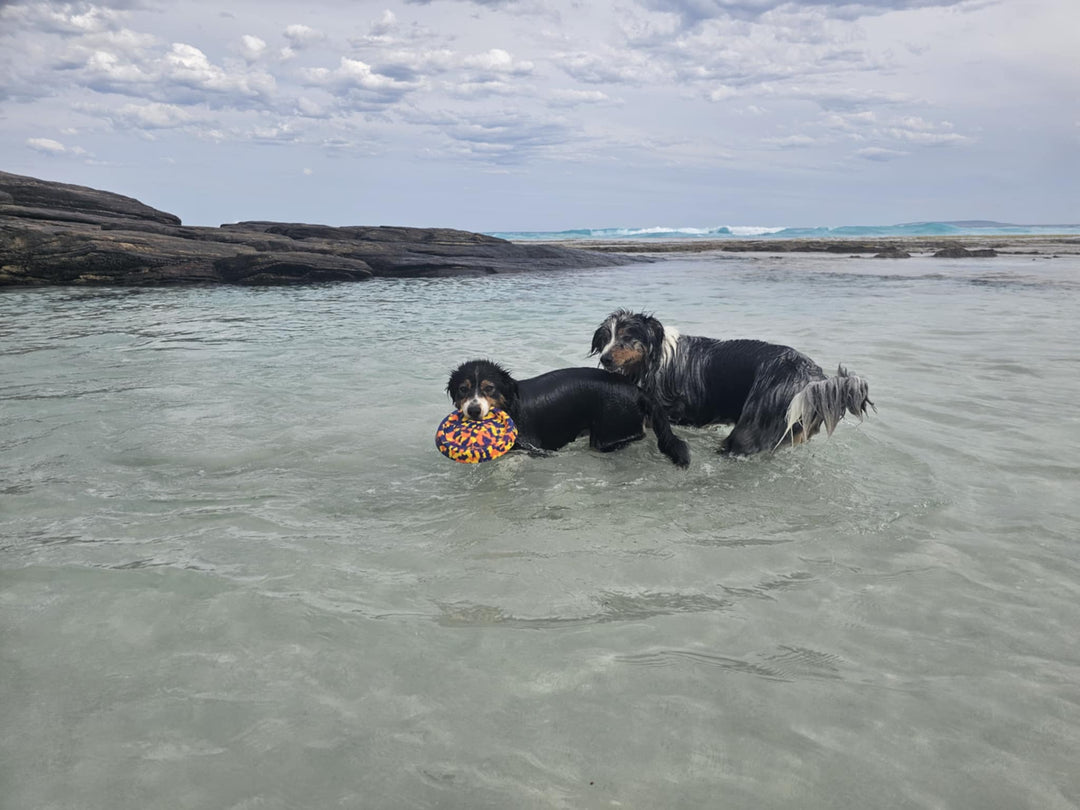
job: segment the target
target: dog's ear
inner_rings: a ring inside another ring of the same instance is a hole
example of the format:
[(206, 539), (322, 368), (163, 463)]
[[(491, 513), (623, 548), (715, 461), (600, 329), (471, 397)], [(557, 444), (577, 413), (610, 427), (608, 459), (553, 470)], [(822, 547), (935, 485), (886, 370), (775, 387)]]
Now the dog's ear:
[(591, 349), (588, 356), (595, 355), (602, 351), (611, 339), (612, 335), (609, 326), (610, 318), (602, 323), (595, 331), (592, 340)]
[(656, 318), (651, 315), (645, 315), (643, 320), (646, 331), (649, 336), (648, 351), (650, 359), (655, 363), (659, 358), (662, 352), (665, 334), (664, 328), (661, 322)]
[(499, 366), (498, 367), (500, 374), (500, 389), (504, 396), (506, 401), (506, 410), (511, 413), (517, 413), (517, 408), (519, 401), (519, 389), (517, 381), (513, 378), (509, 371)]
[(663, 342), (664, 336), (664, 328), (661, 322), (656, 318), (651, 315), (645, 315), (644, 322), (646, 327), (653, 341), (659, 343)]
[(461, 364), (455, 369), (450, 374), (446, 389), (446, 393), (452, 401), (456, 401), (456, 395), (458, 387), (469, 377), (468, 362)]

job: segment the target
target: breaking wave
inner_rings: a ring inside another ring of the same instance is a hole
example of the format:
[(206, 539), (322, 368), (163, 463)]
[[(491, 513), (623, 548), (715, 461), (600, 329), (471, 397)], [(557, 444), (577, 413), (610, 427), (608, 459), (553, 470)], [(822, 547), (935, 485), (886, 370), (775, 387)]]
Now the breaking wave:
[(759, 238), (779, 239), (794, 238), (851, 238), (870, 237), (881, 238), (907, 236), (992, 235), (1046, 235), (1053, 234), (1080, 235), (1080, 225), (1022, 225), (985, 221), (965, 221), (943, 222), (931, 221), (882, 226), (849, 225), (832, 227), (820, 226), (803, 227), (726, 225), (713, 227), (673, 227), (661, 226), (643, 227), (587, 228), (556, 231), (519, 231), (489, 232), (489, 235), (515, 241), (542, 240), (546, 241), (644, 239), (736, 239)]

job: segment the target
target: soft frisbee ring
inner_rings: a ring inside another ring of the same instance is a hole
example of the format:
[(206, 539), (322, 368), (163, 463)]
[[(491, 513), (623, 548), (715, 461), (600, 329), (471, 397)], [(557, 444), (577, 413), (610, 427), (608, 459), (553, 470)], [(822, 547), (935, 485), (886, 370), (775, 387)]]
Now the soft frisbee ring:
[(517, 438), (518, 431), (513, 421), (505, 411), (491, 410), (487, 416), (479, 420), (468, 419), (459, 411), (455, 410), (442, 421), (435, 434), (435, 444), (439, 451), (450, 459), (464, 463), (477, 463), (498, 458), (511, 450)]

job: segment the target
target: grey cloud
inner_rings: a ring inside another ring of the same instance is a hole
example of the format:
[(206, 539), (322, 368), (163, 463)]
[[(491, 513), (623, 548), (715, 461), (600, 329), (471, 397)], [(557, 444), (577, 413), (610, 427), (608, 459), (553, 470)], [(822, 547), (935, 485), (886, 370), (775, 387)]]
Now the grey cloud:
[(378, 73), (404, 83), (419, 82), (423, 77), (442, 74), (452, 69), (456, 57), (453, 52), (445, 49), (423, 50), (415, 50), (395, 49), (397, 50), (380, 52), (372, 61), (372, 67)]
[(791, 97), (807, 99), (816, 103), (825, 111), (851, 111), (864, 109), (870, 106), (893, 106), (908, 103), (914, 100), (909, 94), (871, 90), (858, 90), (850, 88), (841, 89), (835, 88), (817, 88), (805, 90), (796, 90), (787, 94)]
[(789, 136), (766, 138), (762, 140), (764, 144), (783, 150), (808, 148), (819, 144), (819, 140), (803, 134), (794, 134)]
[(396, 103), (421, 86), (421, 81), (403, 81), (380, 72), (362, 60), (341, 57), (337, 68), (331, 70), (324, 68), (306, 70), (303, 75), (307, 84), (325, 88), (335, 95), (340, 106), (356, 110), (367, 110), (376, 109)]
[(863, 16), (876, 15), (891, 11), (931, 7), (942, 7), (962, 5), (967, 0), (862, 0), (858, 2), (823, 2), (819, 0), (637, 0), (641, 5), (649, 10), (676, 15), (686, 27), (692, 26), (709, 19), (726, 18), (745, 20), (753, 20), (768, 12), (781, 8), (803, 7), (819, 9), (831, 17), (843, 19), (856, 19)]
[(465, 99), (476, 99), (495, 96), (508, 96), (520, 93), (520, 86), (496, 80), (489, 81), (454, 83), (447, 84), (445, 92), (454, 97)]
[(904, 151), (879, 147), (869, 147), (858, 150), (853, 154), (863, 159), (879, 162), (884, 162), (907, 156), (911, 153)]
[[(970, 136), (954, 131), (953, 125), (948, 121), (934, 122), (915, 115), (883, 117), (869, 110), (860, 113), (842, 114), (830, 114), (824, 121), (825, 126), (854, 140), (891, 143), (900, 146), (910, 147), (923, 146), (959, 146), (971, 143), (974, 139)], [(887, 148), (880, 149), (872, 147), (859, 151), (859, 156), (875, 160), (890, 159), (890, 152), (897, 152), (902, 155), (908, 152)]]
[(449, 139), (457, 152), (477, 161), (505, 166), (521, 164), (554, 147), (564, 147), (580, 138), (577, 129), (560, 118), (548, 119), (517, 111), (497, 113), (478, 113), (469, 115), (441, 110), (428, 113), (413, 109), (404, 116), (411, 123), (433, 128), (438, 136)]
[(143, 104), (128, 103), (116, 110), (104, 113), (109, 118), (120, 128), (151, 129), (170, 129), (186, 125), (192, 121), (192, 114), (186, 109), (176, 105), (157, 102)]
[[(463, 0), (466, 2), (473, 4), (490, 8), (494, 8), (507, 7), (519, 4), (519, 0)], [(433, 0), (404, 0), (406, 5), (430, 5)]]
[(662, 71), (657, 63), (644, 54), (627, 50), (623, 51), (607, 48), (600, 53), (580, 52), (559, 54), (555, 60), (555, 64), (570, 76), (578, 81), (588, 84), (622, 84), (639, 85), (658, 78)]

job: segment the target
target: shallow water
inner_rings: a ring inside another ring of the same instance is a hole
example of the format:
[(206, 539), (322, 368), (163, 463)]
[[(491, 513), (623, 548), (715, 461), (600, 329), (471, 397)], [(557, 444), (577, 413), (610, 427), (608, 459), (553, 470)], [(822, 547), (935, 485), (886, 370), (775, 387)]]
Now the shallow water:
[[(907, 259), (710, 256), (571, 273), (265, 289), (15, 290), (0, 295), (0, 777), (4, 808), (868, 808), (1068, 808), (1080, 803), (1080, 529), (1078, 449), (1080, 263), (1076, 258)], [(685, 333), (762, 338), (796, 345), (829, 369), (840, 363), (868, 379), (879, 413), (800, 448), (737, 462), (714, 455), (723, 429), (678, 429), (695, 454), (688, 472), (673, 467), (648, 439), (616, 454), (594, 454), (582, 441), (546, 460), (513, 455), (482, 466), (452, 464), (433, 448), (434, 427), (451, 408), (443, 390), (449, 369), (466, 358), (490, 355), (525, 376), (563, 365), (584, 365), (593, 329), (612, 308), (646, 308)]]

